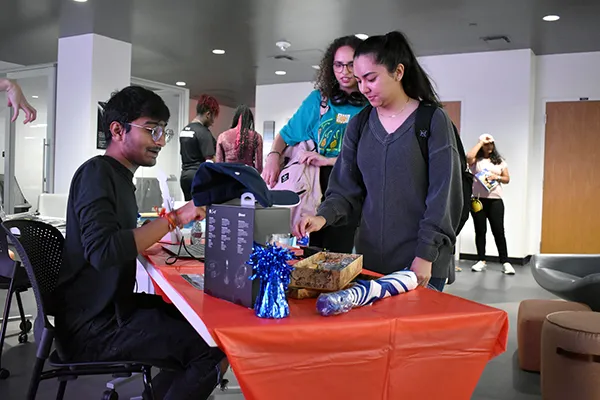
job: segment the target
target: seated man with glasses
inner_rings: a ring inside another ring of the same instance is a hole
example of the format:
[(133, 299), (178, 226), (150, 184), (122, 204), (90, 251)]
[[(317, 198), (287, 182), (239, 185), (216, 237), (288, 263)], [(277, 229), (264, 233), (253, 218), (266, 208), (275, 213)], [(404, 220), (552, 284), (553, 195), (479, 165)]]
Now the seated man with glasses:
[(161, 150), (172, 136), (172, 131), (165, 128), (171, 114), (162, 99), (155, 93), (141, 87), (132, 86), (115, 93), (103, 108), (103, 119), (108, 147), (105, 154), (88, 160), (76, 172), (71, 183), (67, 209), (67, 231), (59, 282), (56, 322), (57, 338), (66, 361), (133, 361), (147, 363), (164, 369), (154, 380), (155, 398), (176, 400), (193, 399), (207, 399), (219, 382), (228, 365), (224, 353), (217, 348), (210, 348), (174, 306), (167, 304), (158, 296), (134, 293), (137, 256), (175, 228), (205, 217), (205, 210), (190, 202), (181, 208), (138, 228), (136, 223), (138, 215), (133, 177), (137, 168), (154, 166)]

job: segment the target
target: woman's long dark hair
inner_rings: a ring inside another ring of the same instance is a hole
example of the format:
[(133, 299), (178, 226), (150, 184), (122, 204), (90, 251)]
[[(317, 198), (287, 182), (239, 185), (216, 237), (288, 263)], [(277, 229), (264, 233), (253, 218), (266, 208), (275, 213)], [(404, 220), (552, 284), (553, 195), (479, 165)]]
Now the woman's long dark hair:
[(231, 127), (232, 129), (238, 127), (238, 124), (241, 124), (238, 130), (238, 136), (236, 140), (236, 144), (238, 151), (238, 157), (242, 158), (247, 149), (254, 151), (257, 145), (256, 136), (251, 144), (249, 141), (250, 132), (254, 130), (254, 117), (250, 108), (246, 105), (239, 105), (236, 110), (233, 118)]
[[(501, 164), (504, 159), (500, 154), (497, 149), (495, 143), (493, 143), (494, 145), (493, 149), (489, 157), (491, 162), (495, 165), (497, 165)], [(484, 153), (484, 149), (485, 148), (481, 147), (476, 156), (476, 159), (480, 159), (484, 158), (485, 154)]]
[(359, 45), (355, 52), (354, 58), (364, 55), (373, 55), (374, 63), (385, 66), (390, 74), (395, 72), (399, 64), (403, 64), (404, 68), (404, 74), (401, 82), (404, 90), (409, 97), (414, 99), (441, 106), (441, 103), (428, 75), (420, 65), (406, 37), (402, 32), (394, 31), (385, 35), (373, 36), (367, 39)]
[(342, 47), (348, 46), (355, 50), (363, 41), (354, 36), (344, 36), (336, 39), (329, 45), (320, 63), (320, 66), (315, 85), (315, 89), (319, 90), (324, 97), (328, 98), (332, 98), (335, 93), (339, 90), (339, 83), (336, 78), (333, 69), (334, 58), (337, 51)]

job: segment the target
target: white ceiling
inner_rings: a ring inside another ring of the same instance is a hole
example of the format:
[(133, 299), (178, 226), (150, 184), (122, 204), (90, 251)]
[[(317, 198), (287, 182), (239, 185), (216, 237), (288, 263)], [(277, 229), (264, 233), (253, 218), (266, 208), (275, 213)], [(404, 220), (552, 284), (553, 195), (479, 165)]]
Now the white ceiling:
[[(97, 3), (81, 3), (82, 7), (94, 4), (99, 13), (93, 23), (103, 32), (122, 32), (114, 11), (126, 12), (133, 46), (132, 75), (145, 79), (173, 84), (177, 81), (186, 81), (192, 94), (211, 93), (225, 105), (234, 106), (240, 103), (254, 104), (255, 85), (307, 81), (314, 79), (315, 71), (311, 66), (317, 63), (328, 43), (336, 37), (355, 33), (382, 34), (392, 30), (403, 30), (411, 40), (418, 55), (433, 55), (530, 48), (538, 55), (600, 50), (600, 0), (376, 0), (369, 2), (361, 0), (103, 0)], [(28, 65), (56, 61), (57, 43), (61, 24), (76, 24), (78, 21), (61, 20), (61, 4), (73, 0), (2, 0), (2, 12), (0, 16), (0, 53), (3, 60)], [(290, 62), (272, 59), (281, 52), (274, 44), (283, 38), (293, 43), (288, 53), (296, 59)], [(507, 35), (511, 43), (487, 43), (480, 38), (492, 35)], [(542, 21), (542, 16), (555, 13), (562, 17), (559, 21), (550, 23)], [(215, 48), (226, 49), (226, 55), (216, 56), (210, 51)], [(274, 75), (276, 70), (287, 70), (286, 76)]]

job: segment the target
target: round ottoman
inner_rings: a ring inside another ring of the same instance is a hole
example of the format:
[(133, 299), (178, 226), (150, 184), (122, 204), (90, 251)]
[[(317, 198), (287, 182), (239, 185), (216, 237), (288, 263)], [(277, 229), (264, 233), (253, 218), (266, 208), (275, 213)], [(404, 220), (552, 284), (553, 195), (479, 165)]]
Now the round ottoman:
[(542, 360), (541, 379), (542, 395), (544, 400), (563, 400), (567, 399), (588, 400), (600, 399), (600, 312), (558, 312), (548, 315), (543, 325), (542, 336)]
[(555, 312), (562, 311), (589, 311), (591, 308), (584, 304), (559, 300), (525, 300), (520, 303), (518, 312), (517, 325), (518, 352), (519, 364), (520, 368), (527, 371), (540, 372), (541, 347), (541, 338), (542, 326), (548, 315)]

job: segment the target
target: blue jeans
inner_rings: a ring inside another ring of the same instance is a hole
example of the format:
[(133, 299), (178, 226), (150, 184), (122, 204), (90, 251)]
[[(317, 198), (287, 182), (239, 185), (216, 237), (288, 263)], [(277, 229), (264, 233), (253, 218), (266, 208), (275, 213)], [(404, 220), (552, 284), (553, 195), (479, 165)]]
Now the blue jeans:
[(436, 290), (442, 292), (445, 286), (446, 279), (432, 277), (429, 282), (428, 284), (428, 288)]

